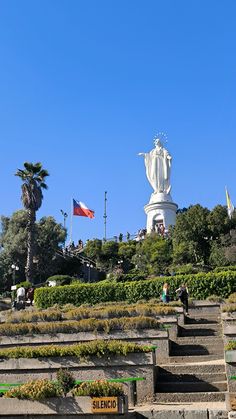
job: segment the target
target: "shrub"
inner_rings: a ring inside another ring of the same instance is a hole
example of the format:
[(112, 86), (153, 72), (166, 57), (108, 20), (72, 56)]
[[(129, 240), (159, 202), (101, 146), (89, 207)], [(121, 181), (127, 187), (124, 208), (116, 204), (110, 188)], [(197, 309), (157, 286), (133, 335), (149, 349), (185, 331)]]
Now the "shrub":
[(222, 297), (216, 295), (212, 295), (208, 297), (207, 296), (207, 300), (214, 303), (222, 303), (224, 300), (223, 301)]
[(155, 304), (143, 303), (145, 304), (119, 305), (110, 305), (97, 308), (98, 307), (83, 308), (81, 307), (70, 310), (63, 315), (67, 319), (79, 319), (92, 317), (97, 318), (131, 317), (135, 317), (140, 315), (144, 316), (148, 316), (167, 315), (175, 314), (175, 308), (167, 305)]
[(6, 398), (14, 398), (23, 399), (36, 400), (40, 400), (48, 398), (55, 397), (58, 395), (58, 389), (56, 384), (46, 379), (38, 379), (40, 380), (32, 381), (14, 388), (6, 392), (4, 396)]
[(119, 282), (126, 282), (135, 281), (146, 280), (144, 279), (148, 276), (143, 273), (131, 273), (127, 274), (121, 274), (119, 278), (116, 278), (116, 281)]
[(32, 284), (28, 281), (23, 281), (17, 284), (17, 288), (21, 287), (25, 287), (23, 288), (27, 289), (29, 288), (32, 287)]
[(228, 298), (228, 302), (231, 303), (236, 303), (236, 292), (231, 294), (230, 294)]
[(80, 396), (101, 397), (108, 397), (123, 396), (124, 394), (123, 388), (122, 385), (115, 383), (111, 383), (105, 380), (100, 380), (96, 381), (90, 382), (85, 382), (79, 385), (78, 385), (73, 389), (72, 394), (75, 396)]
[(214, 271), (215, 272), (232, 271), (236, 271), (236, 266), (234, 265), (229, 265), (231, 266), (217, 267), (215, 268)]
[[(173, 315), (176, 313), (175, 306), (183, 305), (179, 302), (163, 303), (158, 300), (153, 299), (148, 302), (142, 301), (133, 304), (117, 303), (115, 304), (110, 302), (101, 304), (95, 306), (83, 305), (79, 307), (76, 307), (70, 304), (65, 305), (63, 308), (49, 308), (45, 310), (35, 310), (31, 312), (18, 312), (8, 313), (6, 316), (6, 323), (22, 323), (51, 322), (57, 322), (63, 320), (79, 320), (93, 318), (100, 319), (104, 319), (124, 317), (151, 316)], [(0, 325), (0, 334), (1, 332), (1, 326), (4, 330), (5, 327)]]
[(79, 358), (88, 358), (94, 356), (100, 358), (115, 355), (122, 355), (126, 356), (128, 353), (143, 352), (150, 352), (155, 348), (151, 346), (145, 346), (133, 343), (114, 340), (110, 341), (97, 340), (89, 342), (75, 344), (73, 345), (45, 345), (37, 347), (33, 346), (17, 347), (4, 349), (0, 349), (0, 358), (8, 359), (11, 358), (17, 359), (22, 358), (30, 358), (53, 357), (62, 357), (73, 356)]
[(116, 330), (134, 330), (150, 328), (156, 329), (159, 328), (159, 321), (151, 317), (138, 316), (136, 317), (124, 317), (109, 319), (94, 319), (96, 318), (83, 319), (75, 321), (32, 323), (24, 323), (20, 324), (8, 323), (0, 324), (0, 336), (8, 336), (42, 334), (69, 333), (88, 332), (100, 331), (108, 333), (109, 331)]
[(6, 318), (7, 322), (16, 323), (36, 322), (43, 321), (57, 321), (62, 320), (62, 312), (58, 309), (49, 308), (48, 310), (35, 311), (31, 312), (15, 312), (7, 314)]
[(229, 341), (225, 347), (225, 350), (228, 351), (232, 350), (236, 350), (236, 341), (230, 341), (230, 343)]
[(62, 392), (66, 397), (66, 395), (75, 385), (75, 379), (72, 373), (67, 369), (62, 369), (58, 370), (56, 375), (57, 379), (58, 389), (59, 387), (59, 392)]
[(68, 275), (55, 275), (50, 277), (49, 277), (46, 282), (49, 283), (49, 281), (55, 281), (57, 285), (61, 285), (61, 286), (70, 284), (73, 280), (80, 281), (76, 278), (74, 278)]
[(223, 311), (221, 312), (229, 312), (233, 313), (231, 312), (236, 312), (236, 304), (227, 304), (223, 306), (222, 306), (221, 310)]
[(164, 282), (168, 282), (170, 286), (172, 293), (180, 286), (182, 282), (187, 283), (190, 294), (196, 299), (205, 299), (212, 294), (219, 295), (223, 298), (227, 298), (232, 293), (236, 291), (236, 272), (231, 271), (217, 273), (213, 272), (205, 273), (201, 273), (194, 275), (180, 275), (172, 277), (161, 277), (150, 280), (129, 282), (123, 283), (101, 284), (97, 283), (93, 284), (83, 284), (60, 287), (44, 288), (36, 289), (35, 294), (35, 304), (41, 308), (46, 308), (52, 306), (56, 303), (62, 305), (70, 303), (79, 306), (84, 303), (93, 304), (109, 301), (126, 301), (130, 303), (134, 303), (141, 299), (149, 300), (152, 298), (160, 296)]

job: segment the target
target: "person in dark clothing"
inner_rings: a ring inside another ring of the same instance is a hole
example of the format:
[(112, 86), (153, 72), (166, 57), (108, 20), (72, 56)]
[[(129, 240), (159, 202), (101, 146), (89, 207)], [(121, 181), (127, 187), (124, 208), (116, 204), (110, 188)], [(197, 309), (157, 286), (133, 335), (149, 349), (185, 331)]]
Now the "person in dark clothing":
[(30, 305), (33, 305), (34, 295), (34, 289), (35, 288), (31, 287), (28, 289), (27, 296), (27, 297), (30, 301)]
[(186, 284), (182, 284), (176, 291), (178, 294), (178, 296), (183, 305), (185, 312), (186, 315), (188, 315), (188, 295), (189, 297), (188, 289)]

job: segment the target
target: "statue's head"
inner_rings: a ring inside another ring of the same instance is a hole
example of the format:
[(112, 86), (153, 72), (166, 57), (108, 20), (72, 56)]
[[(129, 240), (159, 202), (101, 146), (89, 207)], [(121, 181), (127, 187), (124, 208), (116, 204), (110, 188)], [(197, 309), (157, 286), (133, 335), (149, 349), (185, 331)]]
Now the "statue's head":
[(156, 147), (163, 147), (163, 146), (159, 138), (155, 138), (154, 141), (155, 148)]

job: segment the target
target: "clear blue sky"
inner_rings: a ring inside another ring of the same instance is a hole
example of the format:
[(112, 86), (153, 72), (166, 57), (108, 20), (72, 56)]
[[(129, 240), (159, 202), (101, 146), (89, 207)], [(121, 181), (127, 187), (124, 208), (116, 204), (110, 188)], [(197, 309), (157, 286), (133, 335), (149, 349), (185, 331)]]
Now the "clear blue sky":
[(181, 207), (197, 203), (212, 208), (219, 203), (225, 204), (224, 186), (228, 186), (232, 201), (236, 202), (236, 178), (235, 174), (236, 134), (236, 4), (234, 0), (100, 0), (0, 0), (0, 137), (1, 151), (0, 214), (8, 216), (21, 207), (20, 194), (20, 180), (14, 176), (16, 169), (22, 167), (24, 161), (41, 161), (50, 173), (42, 207), (37, 216), (52, 215), (62, 223), (61, 209), (69, 213), (71, 196), (84, 202), (97, 213), (94, 220), (78, 217), (73, 220), (73, 239), (103, 237), (103, 208), (104, 190), (108, 191), (108, 237), (128, 231), (132, 233), (145, 226), (146, 220), (143, 206), (148, 202), (152, 190), (146, 178), (143, 159), (137, 156), (138, 152), (151, 150), (155, 133), (165, 131), (168, 136), (168, 148), (173, 157), (172, 194), (174, 201)]

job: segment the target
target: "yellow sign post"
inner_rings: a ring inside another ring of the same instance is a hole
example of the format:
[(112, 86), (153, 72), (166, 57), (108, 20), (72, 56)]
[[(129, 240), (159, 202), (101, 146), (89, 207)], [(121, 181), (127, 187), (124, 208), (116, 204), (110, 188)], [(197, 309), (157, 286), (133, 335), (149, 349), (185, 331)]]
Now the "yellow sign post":
[(92, 413), (118, 413), (118, 398), (116, 397), (101, 397), (97, 398), (93, 397), (92, 400)]

